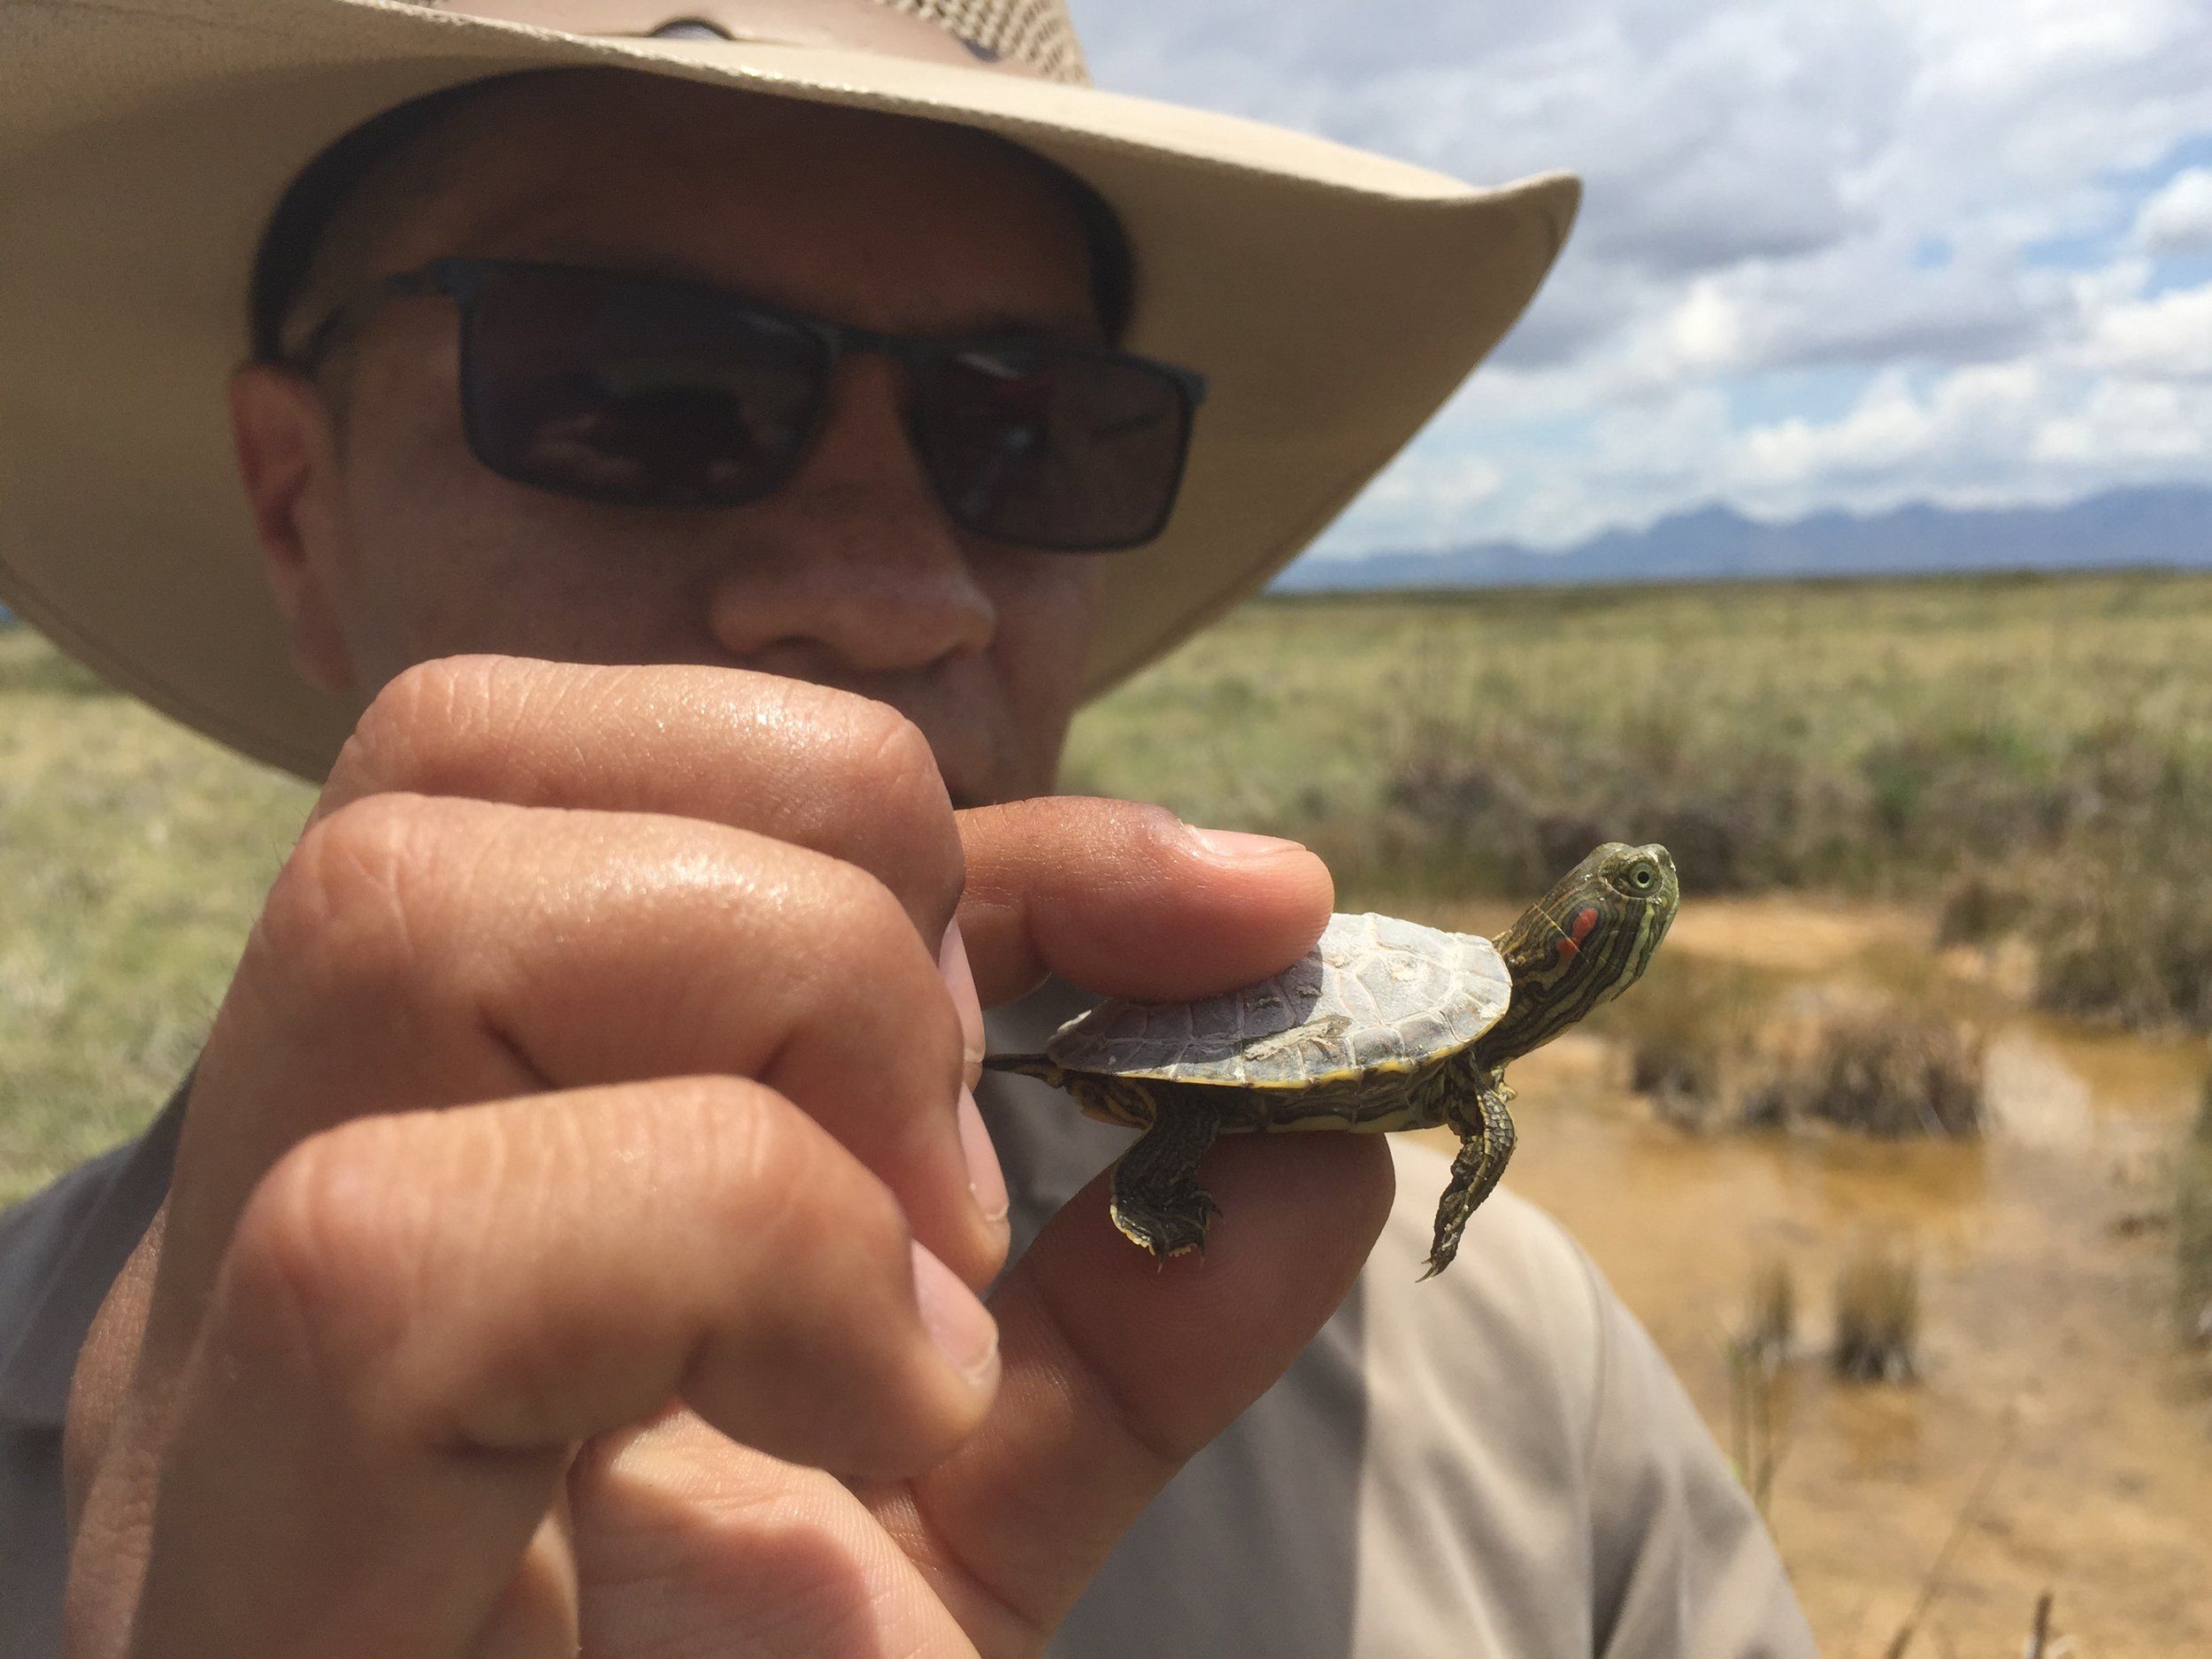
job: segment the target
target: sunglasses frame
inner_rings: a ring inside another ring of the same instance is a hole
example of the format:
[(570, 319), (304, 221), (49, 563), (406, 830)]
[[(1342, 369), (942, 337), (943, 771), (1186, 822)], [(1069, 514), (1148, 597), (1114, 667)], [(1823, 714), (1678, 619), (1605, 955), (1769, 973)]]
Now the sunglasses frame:
[[(1052, 552), (1102, 553), (1136, 549), (1158, 538), (1171, 517), (1186, 472), (1197, 408), (1208, 393), (1207, 378), (1195, 371), (1110, 347), (1032, 335), (918, 335), (886, 333), (768, 306), (711, 284), (595, 266), (456, 256), (377, 280), (327, 314), (281, 361), (303, 373), (313, 373), (347, 330), (392, 297), (452, 297), (459, 311), (463, 426), (471, 452), (489, 472), (526, 487), (601, 503), (695, 511), (745, 505), (770, 495), (796, 473), (818, 438), (830, 382), (841, 357), (869, 351), (890, 357), (910, 373), (936, 361), (982, 349), (1012, 349), (1060, 358), (1099, 360), (1148, 373), (1174, 392), (1181, 428), (1176, 460), (1158, 512), (1141, 533), (1110, 541), (1058, 544), (1011, 541), (969, 522), (910, 422), (908, 439), (933, 495), (956, 526), (995, 542)], [(491, 460), (479, 434), (472, 362), (472, 307), (490, 285), (503, 274), (540, 273), (589, 277), (705, 297), (743, 315), (795, 328), (812, 337), (823, 349), (823, 367), (803, 430), (796, 434), (777, 471), (758, 488), (738, 499), (709, 503), (671, 503), (585, 488), (570, 489), (513, 473)]]

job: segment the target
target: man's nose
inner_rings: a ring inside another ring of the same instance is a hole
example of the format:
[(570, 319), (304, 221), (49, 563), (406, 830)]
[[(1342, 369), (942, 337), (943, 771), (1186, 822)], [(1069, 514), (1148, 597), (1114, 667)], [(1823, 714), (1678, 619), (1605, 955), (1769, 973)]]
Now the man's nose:
[(818, 436), (796, 473), (772, 496), (743, 509), (733, 556), (714, 583), (708, 620), (718, 643), (737, 656), (803, 674), (816, 662), (831, 674), (910, 672), (988, 649), (997, 626), (997, 608), (923, 473), (901, 417), (902, 381), (896, 365), (871, 353), (839, 364)]

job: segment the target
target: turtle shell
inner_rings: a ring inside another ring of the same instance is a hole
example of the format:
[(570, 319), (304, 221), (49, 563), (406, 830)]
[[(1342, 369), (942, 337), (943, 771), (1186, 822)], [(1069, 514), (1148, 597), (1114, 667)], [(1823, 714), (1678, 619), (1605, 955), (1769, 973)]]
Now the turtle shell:
[(1187, 1003), (1151, 1004), (1111, 1000), (1063, 1026), (1045, 1046), (1048, 1058), (1066, 1070), (1188, 1083), (1291, 1090), (1370, 1073), (1410, 1071), (1470, 1045), (1504, 1014), (1510, 995), (1510, 976), (1496, 948), (1487, 939), (1432, 929), (1394, 918), (1371, 914), (1333, 916), (1312, 950), (1280, 975), (1242, 989)]

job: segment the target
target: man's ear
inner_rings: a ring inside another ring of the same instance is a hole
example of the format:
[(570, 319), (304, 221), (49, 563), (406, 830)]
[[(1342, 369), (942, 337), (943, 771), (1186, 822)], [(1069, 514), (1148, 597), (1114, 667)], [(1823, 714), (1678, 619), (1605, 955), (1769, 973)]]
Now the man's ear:
[(251, 361), (237, 368), (228, 386), (228, 403), (237, 464), (273, 593), (288, 622), (294, 664), (311, 684), (335, 693), (349, 689), (356, 682), (355, 664), (340, 626), (336, 591), (342, 520), (336, 506), (340, 485), (335, 431), (329, 405), (311, 380), (288, 365)]

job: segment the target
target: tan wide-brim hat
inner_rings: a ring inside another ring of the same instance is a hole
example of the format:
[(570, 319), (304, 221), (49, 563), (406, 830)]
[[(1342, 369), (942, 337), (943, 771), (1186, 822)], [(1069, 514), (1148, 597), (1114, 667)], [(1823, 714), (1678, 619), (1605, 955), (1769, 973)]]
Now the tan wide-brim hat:
[[(1120, 680), (1259, 587), (1301, 549), (1414, 434), (1520, 316), (1567, 235), (1579, 192), (1566, 174), (1487, 189), (1292, 132), (1093, 89), (1058, 0), (456, 0), (494, 19), (377, 0), (0, 0), (0, 599), (103, 675), (204, 733), (313, 780), (322, 776), (359, 710), (305, 686), (293, 670), (234, 465), (223, 388), (246, 349), (245, 298), (252, 257), (273, 209), (300, 168), (348, 128), (418, 94), (515, 71), (599, 65), (959, 124), (1006, 136), (1088, 181), (1118, 213), (1135, 257), (1130, 348), (1203, 372), (1210, 382), (1178, 509), (1156, 543), (1111, 557), (1107, 605), (1085, 682), (1094, 694)], [(652, 38), (657, 27), (702, 19), (739, 39)]]

